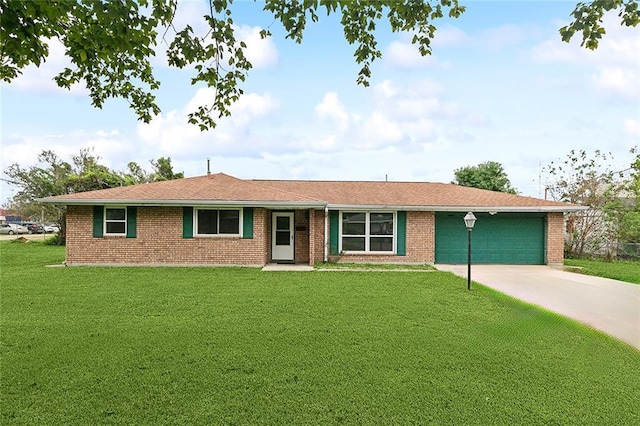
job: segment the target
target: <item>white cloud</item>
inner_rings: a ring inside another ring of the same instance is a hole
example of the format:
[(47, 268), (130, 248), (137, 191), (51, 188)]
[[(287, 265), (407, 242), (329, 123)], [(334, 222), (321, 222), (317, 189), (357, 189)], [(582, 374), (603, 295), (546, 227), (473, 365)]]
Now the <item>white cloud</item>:
[(511, 24), (506, 24), (501, 26), (487, 29), (480, 37), (482, 40), (490, 49), (497, 50), (503, 47), (520, 43), (524, 39), (525, 33), (525, 28)]
[(574, 84), (582, 86), (589, 86), (596, 92), (605, 97), (609, 97), (624, 101), (637, 102), (640, 98), (640, 43), (640, 35), (635, 28), (622, 27), (615, 13), (610, 13), (605, 16), (603, 24), (607, 32), (600, 41), (599, 47), (595, 50), (590, 50), (580, 46), (580, 34), (576, 34), (571, 43), (562, 42), (557, 35), (534, 46), (531, 51), (531, 57), (534, 61), (542, 63), (563, 63), (576, 64), (587, 71), (591, 71), (591, 80), (586, 82), (579, 80), (580, 76), (575, 72)]
[(596, 89), (604, 95), (619, 98), (632, 100), (640, 100), (640, 73), (633, 69), (617, 68), (611, 68), (607, 67), (599, 70), (597, 74), (593, 78), (593, 83)]
[(397, 40), (390, 43), (383, 53), (384, 60), (396, 66), (403, 68), (417, 68), (437, 66), (439, 67), (446, 68), (450, 67), (449, 63), (439, 61), (432, 55), (428, 55), (422, 56), (419, 51), (418, 46), (413, 44), (408, 40), (399, 41)]
[(358, 130), (358, 138), (355, 146), (359, 149), (368, 150), (373, 149), (377, 149), (395, 145), (404, 137), (404, 133), (401, 128), (399, 123), (389, 118), (383, 113), (379, 111), (374, 111), (362, 124)]
[(465, 32), (458, 28), (454, 26), (445, 26), (443, 27), (437, 28), (436, 32), (432, 41), (432, 45), (434, 49), (439, 49), (444, 47), (453, 46), (457, 46), (469, 43), (470, 39)]
[(88, 92), (81, 83), (72, 85), (70, 90), (59, 87), (53, 78), (67, 67), (74, 68), (71, 62), (65, 55), (65, 46), (57, 39), (47, 39), (46, 42), (49, 47), (49, 54), (44, 63), (39, 66), (34, 65), (30, 65), (24, 68), (22, 74), (20, 75), (9, 84), (18, 89), (31, 92), (65, 94), (84, 96), (88, 95)]
[(124, 168), (129, 161), (134, 161), (137, 157), (136, 148), (116, 130), (107, 131), (101, 130), (90, 132), (80, 130), (64, 134), (44, 135), (39, 134), (21, 135), (13, 135), (4, 139), (0, 149), (3, 170), (8, 165), (15, 162), (19, 163), (21, 167), (25, 168), (37, 165), (38, 161), (37, 157), (42, 151), (47, 150), (53, 151), (61, 160), (70, 162), (72, 156), (79, 154), (82, 149), (93, 149), (93, 154), (101, 159), (101, 163), (111, 168), (118, 169)]
[(261, 27), (252, 27), (245, 25), (236, 28), (236, 35), (238, 39), (246, 43), (245, 55), (252, 64), (254, 69), (265, 68), (275, 66), (278, 61), (278, 52), (272, 38), (268, 37), (263, 39), (260, 35)]
[(383, 98), (391, 98), (397, 94), (399, 89), (389, 80), (385, 80), (380, 83), (375, 85), (372, 89), (374, 94), (378, 97)]
[(636, 119), (628, 119), (624, 121), (624, 129), (625, 133), (633, 137), (635, 137), (640, 138), (640, 120)]
[(349, 116), (347, 113), (343, 104), (338, 97), (337, 93), (333, 92), (327, 92), (320, 103), (315, 106), (315, 111), (319, 118), (328, 118), (334, 121), (338, 127), (338, 128), (341, 133), (347, 130), (349, 123)]
[[(429, 55), (421, 55), (419, 49), (419, 45), (411, 42), (415, 32), (404, 32), (399, 35), (398, 39), (391, 42), (383, 52), (383, 59), (388, 62), (396, 66), (403, 68), (411, 68), (438, 67), (446, 69), (452, 67), (449, 62), (439, 60), (433, 54)], [(472, 41), (465, 32), (454, 26), (445, 26), (437, 29), (431, 42), (431, 47), (433, 52), (437, 52), (448, 47), (453, 47), (468, 44)]]
[(279, 101), (268, 93), (263, 94), (249, 93), (241, 96), (239, 100), (230, 107), (231, 116), (217, 119), (218, 124), (216, 128), (206, 132), (201, 132), (196, 126), (187, 123), (187, 114), (194, 111), (197, 106), (211, 104), (215, 93), (212, 89), (204, 88), (198, 90), (194, 96), (182, 110), (174, 110), (156, 117), (149, 123), (138, 123), (138, 137), (149, 146), (158, 148), (167, 155), (181, 159), (190, 157), (197, 153), (210, 153), (232, 155), (254, 155), (271, 142), (271, 136), (263, 134), (257, 134), (252, 127), (255, 122), (267, 116), (278, 108)]
[(334, 128), (309, 123), (309, 129), (319, 129), (319, 131), (310, 130), (299, 138), (290, 148), (305, 151), (319, 152), (336, 151), (344, 152), (350, 150), (359, 152), (389, 150), (408, 152), (432, 150), (444, 146), (446, 140), (460, 140), (460, 129), (473, 128), (486, 125), (486, 120), (481, 113), (470, 111), (455, 103), (441, 100), (442, 87), (430, 80), (425, 79), (420, 81), (414, 81), (401, 86), (387, 79), (373, 86), (370, 101), (365, 101), (366, 106), (357, 111), (348, 111), (336, 92), (327, 92), (315, 108), (316, 115), (321, 119), (330, 119), (337, 124)]
[(411, 90), (406, 90), (395, 84), (390, 80), (385, 80), (373, 86), (373, 92), (377, 102), (385, 103), (391, 99), (399, 99), (408, 97), (417, 98), (427, 98), (440, 96), (443, 91), (442, 85), (432, 80), (426, 79), (411, 82)]

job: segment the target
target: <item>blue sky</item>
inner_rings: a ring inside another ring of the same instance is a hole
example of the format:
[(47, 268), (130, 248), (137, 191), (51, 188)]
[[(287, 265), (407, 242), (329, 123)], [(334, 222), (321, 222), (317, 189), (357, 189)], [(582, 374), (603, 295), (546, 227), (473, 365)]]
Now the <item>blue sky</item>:
[[(568, 22), (575, 1), (465, 2), (467, 10), (458, 20), (439, 20), (432, 57), (420, 57), (408, 34), (391, 33), (383, 23), (377, 35), (384, 57), (374, 63), (370, 88), (355, 85), (358, 68), (353, 58), (354, 47), (345, 42), (338, 19), (321, 14), (319, 23), (309, 25), (302, 45), (284, 39), (281, 26), (261, 10), (260, 2), (236, 1), (234, 21), (249, 47), (248, 57), (255, 63), (244, 87), (245, 95), (233, 108), (231, 117), (221, 120), (217, 129), (203, 133), (186, 122), (186, 114), (210, 94), (204, 88), (189, 86), (189, 71), (169, 69), (160, 55), (154, 61), (162, 86), (157, 95), (163, 113), (150, 124), (138, 123), (132, 111), (120, 100), (109, 100), (102, 110), (94, 109), (81, 86), (69, 91), (57, 88), (51, 78), (66, 65), (60, 46), (52, 42), (50, 60), (40, 68), (30, 67), (11, 84), (1, 83), (1, 167), (17, 162), (24, 167), (35, 165), (38, 152), (50, 148), (67, 160), (84, 147), (92, 147), (106, 165), (122, 171), (130, 160), (150, 169), (149, 160), (169, 155), (176, 169), (191, 177), (206, 173), (206, 158), (211, 158), (212, 172), (223, 172), (242, 178), (423, 181), (450, 182), (456, 168), (493, 160), (502, 163), (513, 185), (524, 195), (542, 197), (547, 180), (540, 167), (565, 157), (571, 149), (612, 151), (617, 169), (627, 168), (631, 161), (630, 148), (640, 145), (640, 30), (620, 27), (614, 15), (606, 17), (607, 35), (595, 53), (580, 47), (577, 37), (571, 44), (562, 43), (557, 30)], [(207, 9), (206, 1), (192, 0), (179, 3), (177, 24), (200, 22)], [(275, 36), (260, 41), (258, 31), (268, 26)], [(13, 189), (2, 183), (2, 201), (13, 194)]]

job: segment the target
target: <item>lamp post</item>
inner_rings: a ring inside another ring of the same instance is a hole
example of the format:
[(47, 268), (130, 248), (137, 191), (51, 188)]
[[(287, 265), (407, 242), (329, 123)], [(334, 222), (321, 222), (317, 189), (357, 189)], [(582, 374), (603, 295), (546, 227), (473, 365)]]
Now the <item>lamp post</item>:
[(463, 220), (468, 231), (468, 252), (467, 285), (467, 289), (470, 290), (471, 288), (471, 233), (477, 219), (473, 213), (474, 212), (468, 212)]

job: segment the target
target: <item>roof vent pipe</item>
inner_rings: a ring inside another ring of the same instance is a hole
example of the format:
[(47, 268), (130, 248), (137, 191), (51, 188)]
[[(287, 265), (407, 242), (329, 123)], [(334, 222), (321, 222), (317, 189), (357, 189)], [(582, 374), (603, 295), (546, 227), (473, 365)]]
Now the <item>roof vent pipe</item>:
[(209, 176), (211, 174), (210, 169), (210, 159), (208, 156), (207, 161), (207, 175)]

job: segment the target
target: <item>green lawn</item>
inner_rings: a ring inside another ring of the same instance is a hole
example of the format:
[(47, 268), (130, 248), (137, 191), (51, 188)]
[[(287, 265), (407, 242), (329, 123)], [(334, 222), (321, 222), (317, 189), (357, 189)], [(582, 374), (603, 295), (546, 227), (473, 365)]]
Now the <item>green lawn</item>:
[(59, 247), (1, 242), (0, 424), (373, 424), (571, 424), (640, 424), (640, 352), (620, 342), (553, 314), (522, 304), (478, 285), (468, 293), (465, 280), (448, 273), (364, 272), (265, 272), (248, 268), (44, 268), (45, 264), (61, 263), (64, 253)]
[(596, 276), (605, 277), (637, 284), (640, 284), (640, 262), (636, 261), (617, 261), (609, 262), (600, 260), (565, 259), (565, 266), (582, 268), (580, 269), (569, 268), (573, 271)]

